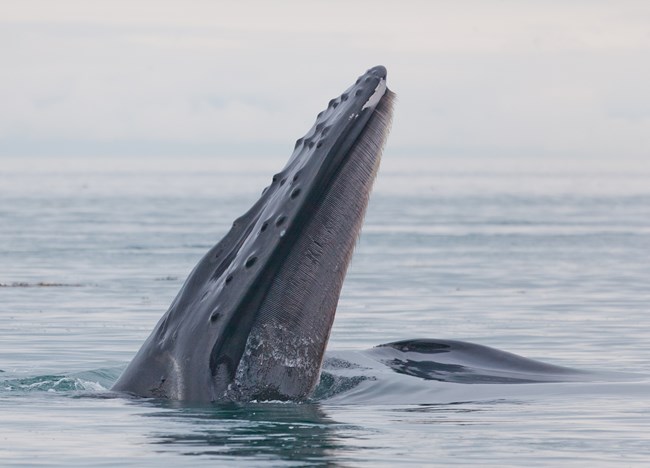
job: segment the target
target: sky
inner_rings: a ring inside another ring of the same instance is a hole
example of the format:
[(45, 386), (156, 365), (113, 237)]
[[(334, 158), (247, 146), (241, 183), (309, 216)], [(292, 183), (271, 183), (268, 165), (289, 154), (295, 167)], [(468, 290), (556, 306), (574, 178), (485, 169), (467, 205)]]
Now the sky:
[(294, 141), (309, 129), (318, 112), (369, 67), (383, 63), (388, 69), (388, 85), (398, 96), (389, 146), (390, 152), (413, 155), (650, 158), (650, 1), (638, 1), (525, 1), (284, 1), (48, 0), (0, 0), (0, 157), (44, 156), (259, 155), (291, 154)]

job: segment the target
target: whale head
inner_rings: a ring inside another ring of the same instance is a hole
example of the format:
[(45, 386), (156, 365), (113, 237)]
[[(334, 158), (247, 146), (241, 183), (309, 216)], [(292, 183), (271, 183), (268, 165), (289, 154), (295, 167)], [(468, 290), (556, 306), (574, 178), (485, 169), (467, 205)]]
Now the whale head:
[(298, 140), (286, 166), (274, 176), (258, 201), (243, 215), (235, 220), (229, 232), (195, 266), (168, 310), (112, 389), (141, 396), (200, 401), (300, 400), (307, 398), (318, 382), (324, 353), (332, 325), (343, 281), (359, 234), (391, 120), (394, 95), (386, 86), (386, 68), (379, 66), (370, 69), (342, 94), (330, 101), (306, 135)]

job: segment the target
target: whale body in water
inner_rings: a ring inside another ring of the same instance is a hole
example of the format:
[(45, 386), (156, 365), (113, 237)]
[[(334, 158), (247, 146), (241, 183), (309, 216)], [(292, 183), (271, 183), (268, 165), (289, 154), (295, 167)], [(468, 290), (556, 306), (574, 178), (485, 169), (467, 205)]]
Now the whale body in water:
[[(328, 103), (306, 135), (298, 140), (286, 166), (274, 176), (258, 201), (236, 221), (221, 241), (208, 251), (194, 268), (171, 305), (114, 386), (112, 390), (140, 396), (202, 402), (269, 400), (304, 400), (310, 396), (319, 381), (324, 356), (342, 285), (359, 233), (392, 118), (394, 95), (386, 86), (387, 70), (379, 65), (364, 72), (351, 87)], [(378, 346), (371, 356), (396, 372), (423, 379), (464, 382), (520, 383), (564, 380), (573, 373), (569, 369), (548, 365), (482, 346), (453, 341), (414, 340)]]

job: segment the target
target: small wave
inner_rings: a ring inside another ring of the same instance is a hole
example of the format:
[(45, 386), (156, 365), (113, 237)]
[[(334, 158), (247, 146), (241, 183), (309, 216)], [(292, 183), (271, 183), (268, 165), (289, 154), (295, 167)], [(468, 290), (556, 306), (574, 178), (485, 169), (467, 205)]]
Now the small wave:
[(69, 377), (57, 375), (50, 375), (48, 376), (41, 376), (29, 378), (8, 380), (0, 383), (3, 390), (10, 392), (16, 391), (23, 392), (66, 392), (79, 391), (100, 392), (108, 390), (102, 384), (96, 381), (87, 380), (76, 377)]
[(10, 378), (0, 379), (0, 391), (29, 393), (34, 392), (65, 393), (74, 393), (85, 392), (91, 394), (106, 394), (121, 371), (121, 367), (109, 368), (105, 368), (68, 374), (53, 374), (20, 378)]
[(44, 287), (80, 287), (84, 285), (77, 283), (67, 283), (45, 282), (30, 283), (28, 282), (13, 282), (11, 283), (0, 283), (0, 288), (21, 288)]
[(361, 383), (368, 380), (372, 381), (377, 379), (373, 376), (351, 376), (351, 377), (336, 375), (325, 372), (323, 372), (319, 383), (310, 399), (312, 401), (319, 401), (328, 399), (333, 397), (336, 395), (349, 391), (356, 387)]
[(166, 276), (164, 277), (158, 277), (153, 280), (157, 281), (177, 281), (179, 277), (175, 276)]

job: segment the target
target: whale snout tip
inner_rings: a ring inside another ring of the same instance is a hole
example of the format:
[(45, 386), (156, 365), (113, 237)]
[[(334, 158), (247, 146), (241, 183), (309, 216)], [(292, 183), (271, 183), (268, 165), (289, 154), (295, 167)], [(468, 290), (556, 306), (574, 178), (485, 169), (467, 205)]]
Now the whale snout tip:
[(385, 67), (381, 65), (379, 65), (369, 69), (366, 73), (381, 79), (386, 79), (387, 75), (387, 71)]

